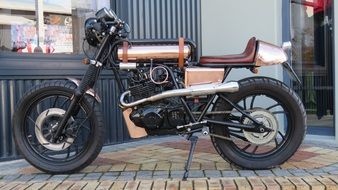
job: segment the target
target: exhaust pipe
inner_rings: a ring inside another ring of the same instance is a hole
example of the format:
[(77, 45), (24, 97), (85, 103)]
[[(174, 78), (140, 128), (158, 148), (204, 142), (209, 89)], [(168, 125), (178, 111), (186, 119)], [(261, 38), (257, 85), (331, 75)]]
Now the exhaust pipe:
[(153, 102), (166, 98), (174, 97), (187, 96), (197, 96), (208, 95), (223, 92), (228, 92), (230, 93), (237, 92), (239, 88), (239, 84), (236, 82), (227, 82), (229, 83), (211, 84), (201, 85), (197, 85), (182, 89), (177, 89), (166, 91), (156, 95), (146, 98), (142, 99), (129, 103), (125, 102), (124, 100), (127, 95), (130, 95), (130, 91), (127, 91), (122, 94), (120, 98), (120, 102), (123, 107), (132, 107), (148, 102)]

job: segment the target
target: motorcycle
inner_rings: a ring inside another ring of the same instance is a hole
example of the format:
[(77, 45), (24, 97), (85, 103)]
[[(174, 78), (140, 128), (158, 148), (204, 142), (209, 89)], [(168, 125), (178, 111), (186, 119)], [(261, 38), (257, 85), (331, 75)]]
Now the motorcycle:
[[(238, 81), (226, 81), (232, 69), (244, 68), (256, 73), (260, 67), (274, 65), (283, 65), (295, 80), (300, 81), (289, 64), (287, 52), (290, 48), (290, 43), (285, 43), (280, 47), (254, 38), (250, 39), (244, 52), (237, 55), (213, 56), (201, 56), (197, 62), (196, 46), (193, 41), (181, 38), (177, 40), (128, 40), (127, 36), (130, 31), (129, 25), (118, 18), (112, 10), (104, 8), (95, 13), (95, 17), (85, 20), (85, 39), (90, 46), (97, 49), (95, 57), (84, 59), (83, 63), (88, 64), (88, 68), (81, 81), (72, 78), (62, 81), (52, 81), (39, 84), (26, 93), (19, 103), (13, 118), (14, 139), (18, 148), (26, 160), (38, 169), (51, 174), (74, 173), (89, 165), (99, 154), (104, 142), (104, 125), (99, 105), (101, 101), (95, 90), (95, 83), (103, 69), (112, 70), (120, 92), (119, 104), (131, 138), (165, 135), (182, 135), (192, 143), (185, 168), (184, 180), (188, 177), (189, 170), (199, 134), (209, 136), (213, 145), (220, 156), (229, 162), (242, 168), (251, 169), (261, 169), (272, 168), (285, 162), (296, 152), (302, 142), (306, 129), (306, 113), (303, 105), (297, 94), (281, 81), (266, 77), (255, 77), (245, 78)], [(127, 82), (122, 82), (121, 76), (127, 76)]]

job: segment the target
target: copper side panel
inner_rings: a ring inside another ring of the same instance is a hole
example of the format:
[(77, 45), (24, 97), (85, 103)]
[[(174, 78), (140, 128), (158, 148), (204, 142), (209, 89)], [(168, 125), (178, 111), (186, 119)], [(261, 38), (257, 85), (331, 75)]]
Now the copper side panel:
[(224, 69), (222, 68), (186, 68), (185, 71), (185, 86), (186, 88), (191, 86), (205, 84), (217, 83), (221, 83), (223, 81), (224, 73)]
[(138, 127), (130, 120), (129, 115), (131, 114), (132, 110), (132, 108), (129, 108), (123, 111), (123, 116), (127, 126), (128, 130), (129, 133), (131, 138), (139, 138), (144, 137), (148, 135), (144, 128)]

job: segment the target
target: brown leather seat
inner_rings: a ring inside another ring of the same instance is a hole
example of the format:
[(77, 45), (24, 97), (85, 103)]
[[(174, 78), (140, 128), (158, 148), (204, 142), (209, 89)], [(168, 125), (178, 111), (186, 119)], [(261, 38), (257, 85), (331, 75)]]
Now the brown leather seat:
[(200, 64), (218, 64), (243, 63), (253, 63), (254, 61), (256, 50), (256, 38), (254, 37), (250, 39), (244, 52), (240, 54), (231, 55), (215, 56), (204, 56), (200, 57)]

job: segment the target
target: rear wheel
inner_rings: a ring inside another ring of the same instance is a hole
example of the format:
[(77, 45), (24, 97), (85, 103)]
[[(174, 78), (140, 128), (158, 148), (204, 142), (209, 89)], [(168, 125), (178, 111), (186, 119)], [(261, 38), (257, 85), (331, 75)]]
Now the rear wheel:
[(18, 148), (28, 162), (43, 171), (54, 174), (63, 173), (72, 173), (81, 170), (92, 162), (98, 155), (102, 147), (104, 138), (102, 118), (97, 102), (91, 97), (86, 97), (80, 102), (78, 114), (71, 117), (66, 125), (66, 127), (59, 139), (55, 142), (52, 141), (52, 137), (59, 123), (70, 104), (70, 100), (76, 87), (73, 83), (67, 82), (54, 81), (41, 84), (37, 86), (29, 92), (22, 98), (14, 115), (13, 120), (13, 124), (14, 138)]
[[(232, 141), (222, 139), (215, 136), (210, 137), (217, 151), (223, 158), (240, 167), (250, 169), (263, 169), (270, 168), (283, 163), (289, 159), (297, 150), (301, 144), (306, 131), (306, 116), (303, 104), (295, 92), (279, 81), (268, 78), (259, 77), (246, 79), (239, 81), (240, 87), (239, 92), (225, 96), (234, 103), (235, 103), (257, 120), (273, 131), (262, 133), (255, 133), (228, 127), (219, 126), (215, 125), (211, 127), (211, 133), (232, 138)], [(231, 121), (235, 123), (250, 124), (253, 122), (239, 113), (223, 100), (221, 95), (215, 103), (214, 111), (225, 111), (223, 115), (216, 115), (213, 119), (224, 121)]]

